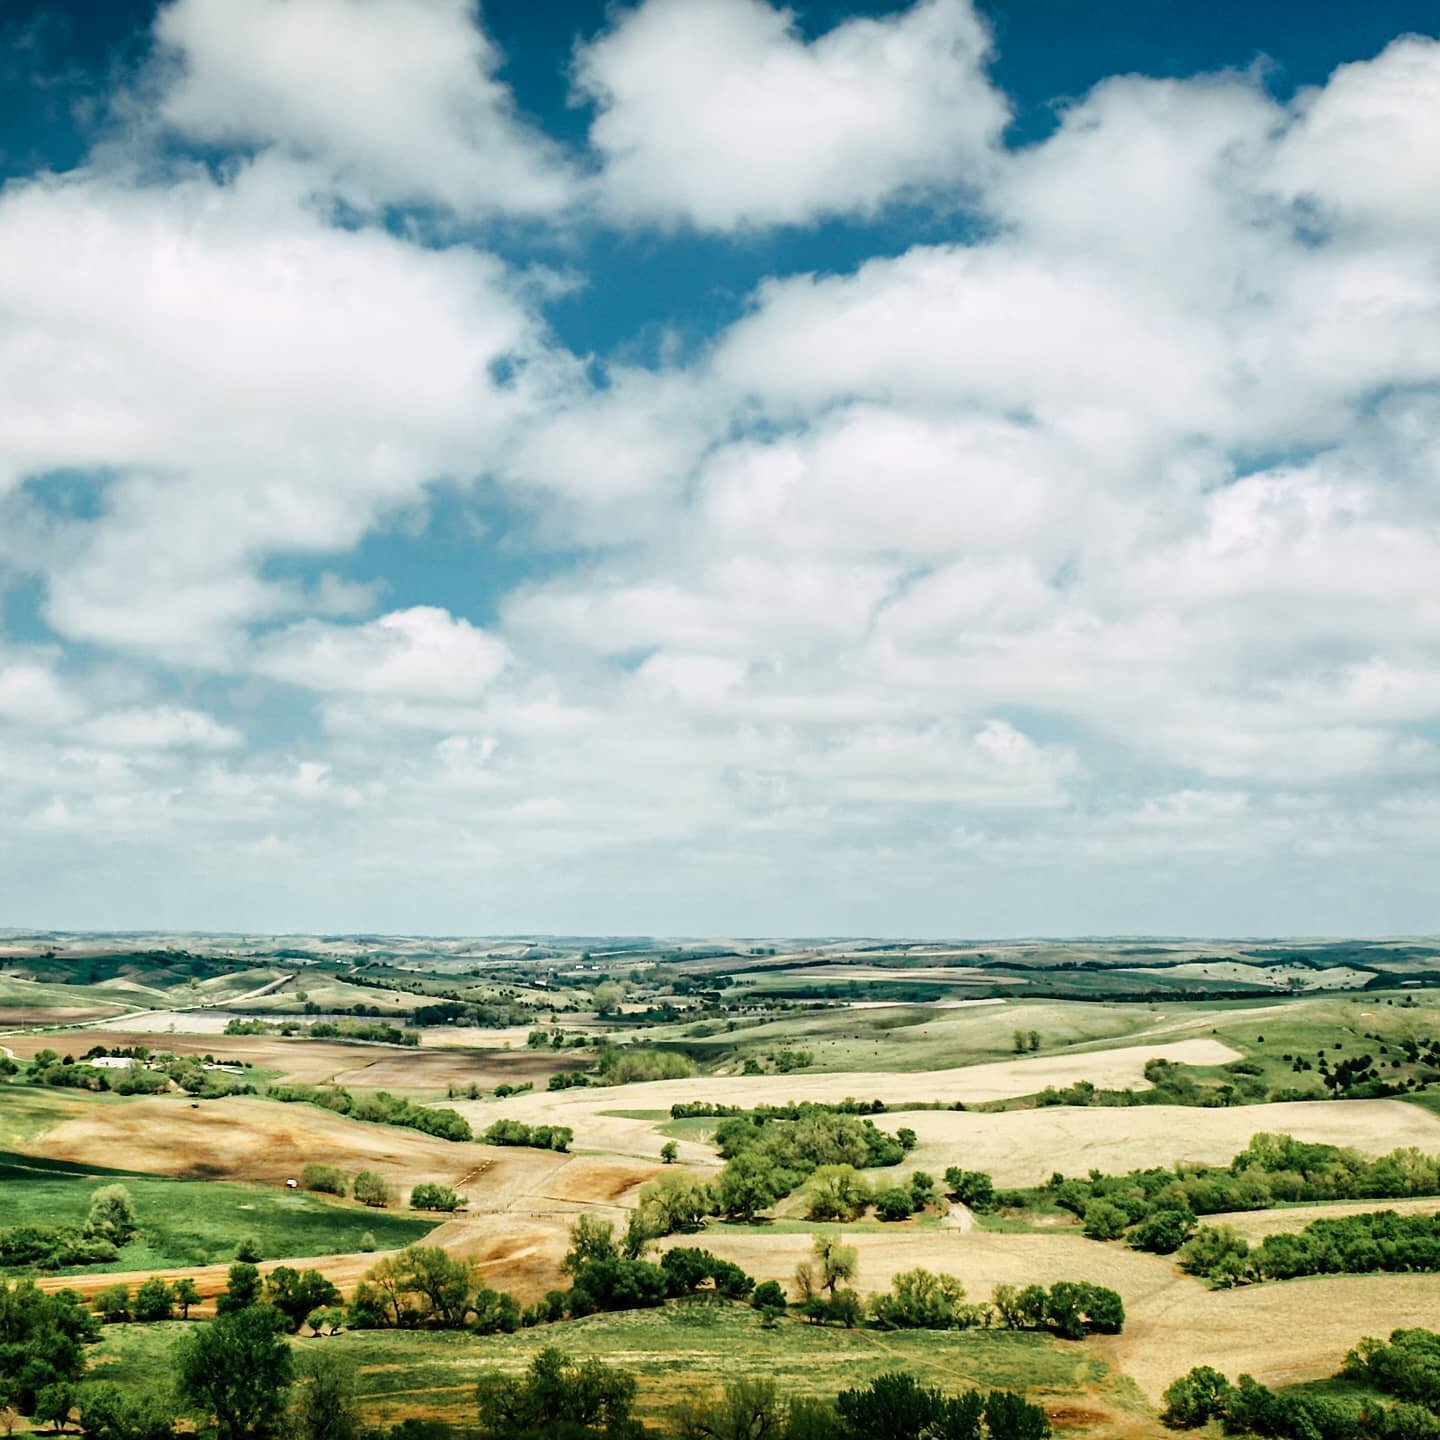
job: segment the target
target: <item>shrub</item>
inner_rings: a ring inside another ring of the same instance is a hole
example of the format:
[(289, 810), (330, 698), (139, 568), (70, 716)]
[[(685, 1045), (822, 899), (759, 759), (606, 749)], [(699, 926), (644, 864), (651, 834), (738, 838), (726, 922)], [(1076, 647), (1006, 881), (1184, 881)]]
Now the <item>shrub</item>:
[(981, 1308), (964, 1304), (965, 1290), (958, 1278), (918, 1268), (895, 1275), (890, 1293), (872, 1298), (871, 1309), (878, 1324), (887, 1329), (901, 1328), (943, 1330), (962, 1328), (977, 1324), (982, 1314)]
[(301, 1184), (306, 1190), (345, 1196), (349, 1193), (349, 1176), (338, 1167), (324, 1164), (308, 1163), (301, 1170)]
[(1178, 1250), (1195, 1228), (1195, 1216), (1187, 1209), (1167, 1208), (1154, 1211), (1139, 1223), (1129, 1235), (1127, 1242), (1131, 1247), (1159, 1254), (1170, 1254)]
[(453, 1212), (466, 1204), (466, 1198), (449, 1187), (430, 1182), (421, 1182), (413, 1187), (410, 1197), (410, 1205), (412, 1209), (445, 1212)]
[(1125, 1231), (1129, 1222), (1126, 1213), (1107, 1200), (1094, 1200), (1085, 1206), (1083, 1217), (1083, 1232), (1088, 1238), (1104, 1241), (1116, 1239)]
[(363, 1170), (355, 1176), (353, 1187), (354, 1198), (367, 1206), (374, 1208), (382, 1208), (390, 1204), (393, 1197), (392, 1187), (386, 1179), (375, 1171)]
[(166, 1321), (172, 1318), (175, 1301), (175, 1294), (170, 1285), (161, 1277), (155, 1276), (145, 1281), (137, 1289), (133, 1305), (133, 1313), (136, 1320), (142, 1322)]
[[(876, 1194), (874, 1201), (877, 1214), (882, 1221), (895, 1222), (909, 1219), (914, 1212), (914, 1200), (912, 1194), (908, 1189), (900, 1187), (891, 1187)], [(819, 1218), (836, 1218), (827, 1215)]]

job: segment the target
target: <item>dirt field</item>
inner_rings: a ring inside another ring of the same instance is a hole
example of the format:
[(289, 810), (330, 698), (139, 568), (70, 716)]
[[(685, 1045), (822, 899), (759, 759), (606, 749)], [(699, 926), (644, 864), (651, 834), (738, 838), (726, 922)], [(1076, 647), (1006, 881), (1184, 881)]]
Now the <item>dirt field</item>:
[(1216, 1109), (1161, 1106), (1113, 1107), (1057, 1107), (989, 1114), (926, 1111), (893, 1112), (882, 1118), (886, 1128), (911, 1127), (920, 1139), (910, 1158), (918, 1167), (938, 1174), (951, 1164), (989, 1172), (1002, 1187), (1041, 1183), (1054, 1171), (1081, 1175), (1093, 1167), (1111, 1173), (1181, 1160), (1225, 1164), (1259, 1132), (1281, 1132), (1306, 1141), (1351, 1146), (1372, 1154), (1412, 1145), (1440, 1152), (1440, 1116), (1398, 1100), (1297, 1102)]
[(329, 1083), (440, 1095), (452, 1084), (490, 1089), (501, 1083), (522, 1084), (528, 1081), (542, 1087), (552, 1072), (575, 1066), (575, 1060), (547, 1052), (485, 1048), (413, 1048), (391, 1045), (344, 1043), (293, 1037), (171, 1033), (161, 1027), (137, 1026), (132, 1021), (128, 1028), (54, 1034), (28, 1034), (5, 1038), (18, 1058), (28, 1058), (44, 1048), (81, 1055), (94, 1044), (122, 1047), (141, 1045), (182, 1055), (212, 1055), (218, 1060), (245, 1061), (299, 1083)]
[[(747, 1106), (795, 1100), (837, 1101), (849, 1097), (899, 1102), (910, 1100), (973, 1101), (1014, 1097), (1087, 1078), (1102, 1086), (1147, 1088), (1142, 1072), (1145, 1062), (1156, 1057), (1197, 1064), (1216, 1064), (1236, 1057), (1231, 1048), (1208, 1038), (1169, 1044), (1116, 1048), (1082, 1054), (997, 1062), (939, 1071), (796, 1074), (785, 1076), (700, 1078), (527, 1094), (497, 1102), (460, 1102), (454, 1106), (475, 1124), (486, 1124), (499, 1113), (534, 1123), (564, 1124), (574, 1129), (576, 1149), (605, 1149), (619, 1154), (655, 1156), (663, 1139), (655, 1132), (660, 1121), (638, 1120), (606, 1112), (633, 1110), (665, 1112), (676, 1102), (703, 1100)], [(699, 1162), (709, 1157), (705, 1147), (681, 1141), (680, 1157)]]
[(120, 1014), (119, 1007), (41, 1006), (0, 1006), (0, 1026), (39, 1026), (72, 1024), (101, 1019), (107, 1016)]
[(1317, 1219), (1332, 1219), (1389, 1209), (1401, 1214), (1432, 1214), (1440, 1211), (1440, 1197), (1422, 1197), (1413, 1199), (1383, 1200), (1379, 1199), (1287, 1206), (1273, 1210), (1223, 1213), (1206, 1216), (1201, 1223), (1208, 1226), (1228, 1225), (1254, 1243), (1271, 1234), (1297, 1232)]

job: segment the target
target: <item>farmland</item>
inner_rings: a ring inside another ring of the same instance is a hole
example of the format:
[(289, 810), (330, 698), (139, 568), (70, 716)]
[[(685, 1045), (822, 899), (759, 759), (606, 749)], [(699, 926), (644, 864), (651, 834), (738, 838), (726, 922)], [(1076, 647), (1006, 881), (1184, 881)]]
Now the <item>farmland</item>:
[[(1077, 1340), (989, 1325), (950, 1331), (892, 1331), (807, 1324), (795, 1310), (770, 1323), (748, 1307), (703, 1299), (571, 1318), (499, 1334), (352, 1328), (290, 1342), (354, 1361), (364, 1413), (377, 1423), (424, 1415), (465, 1426), (473, 1377), (485, 1366), (516, 1373), (546, 1344), (623, 1365), (638, 1376), (640, 1414), (655, 1422), (723, 1376), (774, 1379), (790, 1392), (823, 1395), (900, 1365), (930, 1384), (1016, 1388), (1047, 1408), (1057, 1428), (1079, 1435), (1157, 1436), (1160, 1392), (1194, 1363), (1290, 1387), (1332, 1376), (1359, 1337), (1432, 1322), (1440, 1309), (1440, 1274), (1338, 1274), (1217, 1289), (1164, 1254), (1085, 1237), (1078, 1217), (1044, 1199), (1051, 1176), (1228, 1162), (1261, 1134), (1376, 1156), (1404, 1147), (1440, 1156), (1440, 1007), (1424, 957), (1382, 947), (1281, 947), (1169, 946), (1159, 958), (1096, 945), (858, 951), (828, 944), (769, 957), (762, 945), (629, 950), (599, 961), (599, 945), (395, 945), (345, 951), (330, 942), (221, 953), (80, 954), (69, 987), (63, 938), (38, 957), (10, 943), (6, 998), (32, 987), (39, 1003), (1, 1039), (15, 1070), (0, 1086), (0, 1227), (82, 1226), (95, 1189), (120, 1183), (132, 1197), (138, 1230), (109, 1260), (39, 1273), (40, 1284), (91, 1296), (156, 1275), (193, 1282), (201, 1324), (226, 1290), (237, 1247), (252, 1244), (262, 1280), (281, 1266), (316, 1270), (348, 1297), (378, 1262), (420, 1241), (472, 1266), (477, 1282), (533, 1306), (570, 1283), (561, 1265), (582, 1215), (626, 1228), (658, 1181), (714, 1185), (726, 1162), (719, 1139), (725, 1115), (778, 1105), (866, 1115), (884, 1136), (907, 1135), (906, 1151), (859, 1169), (869, 1194), (964, 1169), (1031, 1200), (978, 1213), (941, 1195), (892, 1221), (864, 1203), (852, 1218), (814, 1222), (804, 1175), (753, 1217), (702, 1216), (699, 1234), (654, 1234), (643, 1254), (696, 1245), (799, 1298), (794, 1278), (820, 1235), (836, 1234), (856, 1252), (853, 1285), (863, 1301), (917, 1268), (957, 1276), (973, 1304), (996, 1290), (1073, 1280), (1112, 1289), (1124, 1302), (1124, 1329)], [(1440, 1195), (1318, 1201), (1201, 1217), (1257, 1242), (1321, 1219), (1389, 1208), (1414, 1216), (1440, 1212)], [(190, 1322), (108, 1324), (95, 1353), (95, 1374), (131, 1387), (160, 1365)], [(453, 1112), (469, 1140), (349, 1116), (328, 1102), (341, 1091)], [(313, 1165), (382, 1183), (381, 1204), (286, 1186)], [(1076, 973), (1150, 988), (1130, 999), (1067, 999)], [(416, 1186), (455, 1190), (461, 1208), (433, 1215), (407, 1208)], [(573, 1133), (561, 1151), (485, 1137), (560, 1126)], [(934, 998), (885, 1000), (875, 987), (940, 986)], [(377, 1023), (405, 1040), (346, 1038)], [(110, 1070), (86, 1071), (86, 1052), (111, 1053)], [(125, 1066), (150, 1079), (122, 1094)], [(270, 1087), (310, 1086), (282, 1105)], [(165, 1076), (196, 1075), (190, 1092)]]

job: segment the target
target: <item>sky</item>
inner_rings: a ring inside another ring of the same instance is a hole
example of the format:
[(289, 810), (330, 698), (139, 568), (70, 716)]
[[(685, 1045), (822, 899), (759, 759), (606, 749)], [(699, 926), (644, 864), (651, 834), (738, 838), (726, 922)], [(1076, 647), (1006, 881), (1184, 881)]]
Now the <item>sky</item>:
[(767, 0), (163, 0), (11, 0), (0, 5), (0, 925), (79, 929), (733, 935), (1419, 934), (1440, 926), (1440, 40), (1430, 0), (971, 0), (773, 5)]

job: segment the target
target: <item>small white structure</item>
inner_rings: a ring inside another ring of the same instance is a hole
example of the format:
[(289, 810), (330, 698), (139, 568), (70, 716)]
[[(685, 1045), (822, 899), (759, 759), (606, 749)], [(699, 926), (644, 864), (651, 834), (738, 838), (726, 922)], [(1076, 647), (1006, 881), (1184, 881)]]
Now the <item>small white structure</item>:
[(101, 1055), (82, 1062), (94, 1068), (107, 1069), (117, 1069), (126, 1068), (141, 1063), (130, 1057)]
[(286, 1179), (285, 1184), (287, 1189), (294, 1190), (298, 1189), (298, 1182), (294, 1177)]

